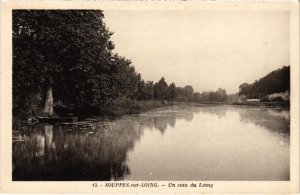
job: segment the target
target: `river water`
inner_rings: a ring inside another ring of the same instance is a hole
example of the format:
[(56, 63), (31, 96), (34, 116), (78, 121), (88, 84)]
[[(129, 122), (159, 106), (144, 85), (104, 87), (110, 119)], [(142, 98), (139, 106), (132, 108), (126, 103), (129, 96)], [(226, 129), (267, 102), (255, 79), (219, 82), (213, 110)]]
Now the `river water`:
[(225, 106), (202, 106), (198, 107), (186, 106), (175, 106), (173, 107), (161, 108), (137, 115), (126, 116), (115, 120), (88, 119), (79, 123), (55, 125), (40, 124), (35, 126), (23, 133), (14, 135), (13, 148), (13, 180), (26, 181), (24, 180), (75, 181), (97, 180), (101, 181), (116, 180), (143, 180), (147, 181), (158, 180), (221, 180), (225, 181), (240, 180), (254, 181), (259, 180), (289, 180), (290, 174), (290, 117), (289, 110), (249, 107)]

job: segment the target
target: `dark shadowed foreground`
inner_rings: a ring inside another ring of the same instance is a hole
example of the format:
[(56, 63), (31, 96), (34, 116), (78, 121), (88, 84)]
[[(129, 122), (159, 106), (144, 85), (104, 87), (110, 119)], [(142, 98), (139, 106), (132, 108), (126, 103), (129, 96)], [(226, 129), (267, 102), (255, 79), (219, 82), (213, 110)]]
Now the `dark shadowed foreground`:
[(128, 116), (112, 121), (107, 121), (91, 119), (76, 124), (48, 125), (38, 125), (23, 134), (15, 134), (13, 144), (13, 180), (129, 180), (289, 180), (290, 163), (290, 115), (288, 110), (277, 109), (223, 106), (204, 107), (174, 106), (175, 107), (162, 108), (137, 115)]

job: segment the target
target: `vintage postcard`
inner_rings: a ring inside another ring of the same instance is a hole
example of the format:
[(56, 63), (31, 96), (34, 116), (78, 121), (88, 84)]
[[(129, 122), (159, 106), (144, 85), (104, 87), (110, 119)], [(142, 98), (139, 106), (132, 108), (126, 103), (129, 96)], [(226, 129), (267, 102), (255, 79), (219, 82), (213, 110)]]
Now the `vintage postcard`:
[(269, 194), (279, 193), (284, 194), (299, 193), (299, 1), (257, 2), (133, 1), (6, 1), (1, 3), (1, 136), (0, 191), (6, 193), (150, 193), (187, 193), (200, 194), (228, 193), (243, 194), (256, 193)]

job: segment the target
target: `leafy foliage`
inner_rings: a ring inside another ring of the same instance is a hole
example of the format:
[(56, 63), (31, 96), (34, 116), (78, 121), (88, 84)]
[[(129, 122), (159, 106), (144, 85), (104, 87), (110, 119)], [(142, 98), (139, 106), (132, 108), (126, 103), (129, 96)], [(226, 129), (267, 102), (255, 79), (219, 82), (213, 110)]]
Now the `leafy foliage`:
[(56, 104), (65, 105), (76, 110), (90, 109), (105, 110), (106, 106), (112, 103), (114, 99), (120, 96), (133, 97), (137, 92), (137, 84), (141, 79), (139, 74), (137, 74), (130, 61), (113, 53), (114, 45), (110, 40), (112, 33), (108, 30), (103, 21), (104, 16), (102, 11), (90, 10), (13, 10), (13, 100), (14, 108), (30, 109), (29, 101), (32, 96), (36, 94), (41, 94), (44, 100), (46, 92), (49, 87), (53, 88), (54, 99)]
[[(106, 114), (111, 112), (124, 113), (135, 113), (143, 109), (137, 101), (149, 100), (160, 101), (157, 105), (165, 105), (166, 100), (171, 101), (196, 102), (224, 102), (227, 98), (226, 90), (220, 88), (216, 91), (196, 93), (191, 85), (179, 87), (173, 83), (168, 84), (163, 76), (158, 82), (144, 81), (139, 73), (137, 73), (131, 61), (113, 52), (114, 46), (110, 39), (112, 34), (103, 21), (104, 15), (101, 10), (13, 10), (13, 104), (14, 114), (20, 111), (35, 112), (45, 104), (46, 95), (49, 90), (53, 91), (55, 111), (60, 113), (91, 114)], [(252, 84), (243, 83), (240, 87), (239, 95), (244, 95), (250, 98), (255, 98), (269, 94), (279, 93), (290, 89), (290, 67), (284, 67), (281, 69), (274, 71)]]
[(239, 95), (244, 95), (248, 98), (261, 98), (269, 94), (279, 93), (281, 92), (290, 91), (290, 66), (283, 66), (282, 68), (277, 70), (273, 71), (264, 77), (253, 83), (252, 84), (244, 83), (239, 86)]
[(227, 99), (226, 90), (221, 88), (220, 87), (217, 91), (205, 92), (199, 93), (197, 92), (193, 94), (193, 98), (195, 102), (225, 102)]
[(155, 99), (157, 99), (164, 100), (168, 98), (168, 86), (167, 82), (166, 82), (164, 77), (162, 77), (158, 82), (154, 84), (154, 94), (153, 94)]

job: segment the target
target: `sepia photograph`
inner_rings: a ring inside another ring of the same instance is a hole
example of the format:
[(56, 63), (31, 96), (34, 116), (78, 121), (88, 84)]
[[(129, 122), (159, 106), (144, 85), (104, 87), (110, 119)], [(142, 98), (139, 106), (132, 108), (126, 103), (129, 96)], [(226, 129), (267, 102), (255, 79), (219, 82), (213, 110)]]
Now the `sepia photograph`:
[[(213, 188), (215, 182), (222, 181), (226, 182), (243, 181), (254, 182), (273, 181), (289, 183), (296, 180), (292, 176), (292, 151), (291, 146), (293, 133), (291, 108), (296, 106), (298, 91), (293, 91), (291, 37), (291, 12), (287, 9), (110, 9), (100, 7), (78, 8), (12, 8), (11, 13), (11, 109), (11, 145), (11, 182), (61, 181), (120, 182), (143, 181), (140, 187), (173, 187), (171, 182), (161, 186), (158, 182), (199, 181), (196, 187)], [(92, 183), (94, 188), (102, 183)]]

